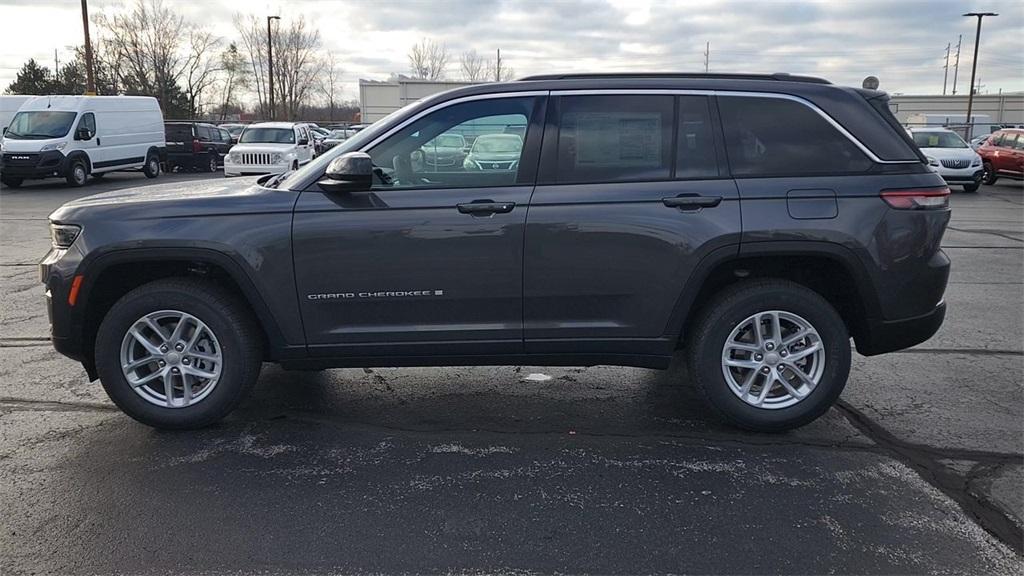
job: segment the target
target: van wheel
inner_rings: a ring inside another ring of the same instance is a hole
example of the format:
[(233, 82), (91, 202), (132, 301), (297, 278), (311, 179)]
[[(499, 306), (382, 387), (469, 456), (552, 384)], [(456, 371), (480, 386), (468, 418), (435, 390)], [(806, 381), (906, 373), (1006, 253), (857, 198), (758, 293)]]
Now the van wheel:
[(88, 175), (88, 171), (85, 162), (79, 158), (72, 161), (67, 174), (66, 179), (68, 184), (74, 187), (80, 187), (86, 184)]
[(980, 183), (974, 183), (972, 184), (967, 184), (963, 185), (964, 192), (970, 193), (974, 193), (978, 191), (980, 187)]
[(23, 182), (23, 178), (15, 177), (3, 177), (0, 181), (5, 185), (12, 188), (19, 188)]
[(292, 164), (291, 170), (294, 171), (298, 170), (299, 166), (299, 163), (296, 159)]
[(154, 153), (150, 152), (147, 156), (143, 171), (146, 177), (152, 179), (157, 177), (160, 172), (160, 162), (158, 156)]
[(217, 171), (218, 167), (218, 158), (216, 154), (210, 154), (204, 167), (204, 171), (212, 173)]
[(726, 290), (707, 307), (688, 336), (687, 364), (700, 392), (717, 415), (736, 426), (751, 430), (769, 432), (788, 430), (807, 424), (826, 412), (838, 398), (847, 381), (851, 360), (849, 334), (839, 314), (821, 295), (796, 283), (780, 280), (758, 280), (738, 284)]
[(987, 185), (991, 185), (995, 183), (998, 179), (997, 175), (990, 162), (983, 162), (983, 183)]
[(152, 282), (134, 289), (116, 302), (103, 319), (96, 338), (95, 361), (102, 385), (113, 402), (128, 415), (143, 424), (162, 429), (197, 429), (221, 420), (238, 405), (255, 383), (261, 367), (261, 338), (258, 327), (245, 305), (216, 285), (191, 279), (172, 278)]

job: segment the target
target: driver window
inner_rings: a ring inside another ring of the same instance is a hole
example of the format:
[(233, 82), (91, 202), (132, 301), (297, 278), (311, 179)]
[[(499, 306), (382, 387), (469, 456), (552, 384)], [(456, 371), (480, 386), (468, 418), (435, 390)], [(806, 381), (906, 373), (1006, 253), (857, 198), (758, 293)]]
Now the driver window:
[(536, 100), (532, 96), (468, 102), (447, 107), (419, 119), (368, 151), (375, 166), (374, 189), (406, 188), (448, 188), (506, 186), (516, 184), (527, 126)]
[(88, 135), (87, 140), (92, 138), (96, 133), (95, 117), (93, 113), (84, 113), (79, 122), (77, 131), (87, 131)]

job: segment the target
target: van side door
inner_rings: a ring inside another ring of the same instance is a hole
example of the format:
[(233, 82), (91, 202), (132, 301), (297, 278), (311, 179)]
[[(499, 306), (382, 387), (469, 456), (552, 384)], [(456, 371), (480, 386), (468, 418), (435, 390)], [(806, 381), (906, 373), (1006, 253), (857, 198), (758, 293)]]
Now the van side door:
[(727, 171), (716, 116), (710, 97), (703, 95), (598, 93), (555, 92), (549, 109), (538, 182), (528, 212), (524, 253), (524, 335), (526, 353), (618, 353), (668, 355), (674, 348), (681, 323), (674, 320), (677, 301), (702, 258), (719, 249), (735, 251), (740, 235), (740, 210), (737, 190)]

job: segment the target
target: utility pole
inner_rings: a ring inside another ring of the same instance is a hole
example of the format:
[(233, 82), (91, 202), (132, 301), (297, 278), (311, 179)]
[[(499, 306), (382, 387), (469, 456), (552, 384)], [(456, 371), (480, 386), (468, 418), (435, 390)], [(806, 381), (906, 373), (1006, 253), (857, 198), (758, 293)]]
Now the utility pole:
[(501, 60), (500, 47), (497, 51), (495, 71), (495, 81), (500, 83), (501, 79)]
[(957, 85), (958, 71), (961, 48), (962, 34), (958, 36), (958, 42), (956, 54), (955, 58), (954, 71), (954, 80), (952, 88), (952, 95), (956, 95), (957, 91)]
[(949, 63), (949, 60), (951, 44), (947, 42), (947, 47), (945, 61), (944, 70), (944, 74), (943, 95), (946, 95)]
[(81, 0), (81, 6), (84, 34), (84, 44), (86, 64), (86, 75), (87, 79), (86, 86), (86, 95), (96, 95), (96, 89), (94, 71), (93, 56), (90, 39), (87, 0)]
[(54, 73), (54, 81), (59, 82), (60, 67), (59, 64), (58, 49), (55, 48), (54, 51), (55, 64)]
[(706, 48), (704, 54), (704, 72), (708, 74), (709, 68), (709, 61), (710, 45), (709, 40), (706, 44)]
[(973, 101), (975, 89), (975, 83), (980, 37), (980, 32), (983, 18), (986, 16), (998, 16), (998, 13), (986, 12), (973, 12), (963, 14), (964, 17), (973, 16), (977, 18), (976, 38), (974, 48), (974, 53), (972, 63), (972, 67), (970, 87), (966, 114), (967, 128), (967, 140), (971, 139), (973, 130), (972, 111)]
[(271, 24), (272, 20), (280, 20), (280, 16), (267, 16), (267, 43), (268, 65), (269, 109), (269, 120), (275, 120), (274, 90), (274, 75), (273, 64), (272, 41), (272, 29)]

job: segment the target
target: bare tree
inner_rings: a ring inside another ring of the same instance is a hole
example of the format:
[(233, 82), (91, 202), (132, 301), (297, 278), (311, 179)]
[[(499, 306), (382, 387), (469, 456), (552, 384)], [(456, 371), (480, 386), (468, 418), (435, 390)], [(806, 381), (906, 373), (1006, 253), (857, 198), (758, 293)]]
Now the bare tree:
[(217, 74), (221, 71), (222, 61), (215, 52), (221, 41), (211, 33), (200, 28), (191, 30), (189, 34), (189, 42), (188, 55), (185, 62), (182, 77), (185, 93), (188, 100), (189, 117), (195, 118), (202, 114), (202, 99), (204, 92), (216, 82)]
[(323, 63), (323, 71), (320, 75), (319, 80), (319, 87), (325, 98), (327, 100), (329, 120), (334, 122), (335, 105), (341, 90), (341, 85), (342, 71), (338, 64), (334, 53), (328, 53)]
[(486, 80), (485, 62), (484, 58), (478, 54), (474, 48), (470, 50), (462, 53), (459, 60), (462, 77), (465, 81), (472, 82), (480, 82)]
[[(308, 27), (304, 18), (300, 17), (291, 21), (287, 27), (282, 26), (273, 33), (275, 107), (283, 118), (296, 118), (299, 110), (309, 97), (311, 88), (324, 65), (320, 54), (322, 42), (318, 29)], [(235, 15), (235, 26), (239, 33), (242, 46), (248, 55), (253, 74), (252, 77), (262, 116), (269, 117), (268, 72), (266, 48), (267, 42), (267, 32), (264, 21), (254, 16)]]
[(250, 78), (248, 64), (238, 49), (237, 44), (232, 42), (221, 55), (221, 65), (220, 84), (221, 88), (220, 107), (220, 119), (224, 120), (238, 92), (250, 86)]
[(420, 42), (414, 45), (408, 54), (411, 72), (414, 77), (429, 80), (440, 80), (444, 78), (449, 58), (449, 52), (447, 46), (436, 42), (428, 38), (423, 38)]

